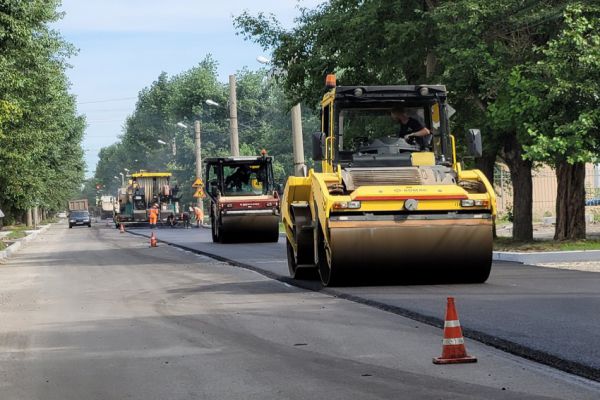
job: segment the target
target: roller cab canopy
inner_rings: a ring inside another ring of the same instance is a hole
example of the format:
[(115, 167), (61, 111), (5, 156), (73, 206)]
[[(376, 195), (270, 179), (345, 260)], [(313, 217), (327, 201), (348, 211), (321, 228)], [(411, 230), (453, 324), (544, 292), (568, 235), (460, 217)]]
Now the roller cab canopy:
[(217, 196), (262, 196), (270, 194), (274, 191), (274, 180), (272, 164), (274, 159), (270, 156), (241, 156), (237, 157), (219, 157), (209, 158), (204, 160), (205, 172), (205, 182), (208, 196), (215, 200)]
[[(323, 169), (328, 171), (333, 165), (340, 164), (343, 168), (431, 166), (438, 165), (451, 166), (453, 158), (448, 129), (448, 114), (450, 109), (446, 102), (447, 94), (445, 85), (398, 85), (394, 86), (337, 86), (325, 95), (322, 102), (322, 129), (323, 135), (319, 140), (324, 149), (322, 159), (330, 166)], [(429, 136), (405, 139), (401, 133), (403, 128), (397, 119), (392, 116), (392, 111), (397, 112), (402, 109), (416, 126), (426, 127), (431, 133)], [(331, 138), (326, 142), (325, 137)]]

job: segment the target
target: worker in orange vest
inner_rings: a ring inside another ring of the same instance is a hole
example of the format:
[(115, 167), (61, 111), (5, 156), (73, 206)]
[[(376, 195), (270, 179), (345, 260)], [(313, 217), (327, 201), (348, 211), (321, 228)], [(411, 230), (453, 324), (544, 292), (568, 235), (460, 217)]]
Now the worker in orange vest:
[(196, 220), (197, 226), (199, 228), (202, 221), (203, 221), (204, 215), (203, 210), (201, 206), (195, 206), (194, 208), (194, 212)]
[(158, 220), (159, 212), (158, 207), (155, 203), (149, 211), (149, 219), (150, 227), (152, 228), (156, 228), (156, 225)]

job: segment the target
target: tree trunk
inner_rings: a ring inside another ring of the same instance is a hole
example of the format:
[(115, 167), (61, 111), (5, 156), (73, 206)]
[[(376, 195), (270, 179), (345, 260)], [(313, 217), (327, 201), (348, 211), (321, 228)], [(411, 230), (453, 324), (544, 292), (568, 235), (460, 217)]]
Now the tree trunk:
[(513, 239), (517, 241), (529, 241), (533, 240), (532, 214), (532, 165), (531, 161), (523, 159), (522, 148), (517, 139), (516, 134), (511, 134), (505, 142), (503, 156), (510, 170), (510, 174), (513, 187)]
[(585, 214), (585, 163), (570, 164), (564, 161), (557, 164), (556, 168), (557, 178), (556, 217), (555, 240), (574, 240), (586, 238)]

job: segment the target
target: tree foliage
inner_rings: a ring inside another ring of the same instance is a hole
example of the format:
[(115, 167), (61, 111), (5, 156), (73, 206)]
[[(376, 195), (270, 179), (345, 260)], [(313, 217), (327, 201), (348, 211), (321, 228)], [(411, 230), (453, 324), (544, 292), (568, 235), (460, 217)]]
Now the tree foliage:
[(25, 2), (17, 0), (7, 0), (0, 5), (0, 206), (9, 216), (18, 217), (28, 208), (36, 206), (55, 210), (65, 208), (67, 198), (78, 189), (84, 173), (83, 153), (81, 145), (85, 124), (83, 118), (77, 115), (75, 101), (68, 91), (70, 85), (65, 74), (68, 58), (75, 50), (48, 26), (60, 18), (60, 14), (56, 11), (59, 4), (57, 0), (46, 1), (36, 0)]
[(523, 128), (529, 137), (525, 149), (525, 157), (554, 166), (558, 174), (557, 219), (556, 239), (585, 239), (584, 205), (585, 195), (584, 187), (585, 163), (598, 161), (600, 149), (600, 112), (598, 105), (600, 98), (600, 5), (575, 3), (568, 6), (564, 13), (562, 28), (556, 36), (534, 50), (539, 56), (537, 61), (524, 64), (513, 69), (509, 81), (510, 85), (509, 108), (524, 121)]
[[(148, 87), (140, 91), (135, 109), (127, 119), (120, 141), (100, 151), (95, 175), (88, 186), (102, 185), (104, 193), (115, 193), (120, 184), (120, 175), (126, 168), (132, 172), (139, 170), (167, 170), (174, 173), (175, 181), (179, 185), (185, 202), (192, 201), (192, 190), (191, 185), (195, 179), (194, 120), (201, 121), (202, 158), (229, 155), (229, 111), (227, 105), (229, 90), (228, 85), (219, 82), (217, 76), (217, 62), (208, 56), (197, 65), (177, 75), (170, 77), (164, 72)], [(254, 72), (243, 69), (237, 73), (237, 90), (240, 154), (245, 155), (259, 155), (262, 148), (275, 158), (275, 178), (283, 183), (293, 170), (290, 117), (282, 91), (266, 70)], [(305, 117), (305, 129), (316, 129), (317, 123), (311, 109)], [(205, 102), (210, 99), (220, 106), (210, 106)], [(178, 127), (177, 122), (183, 122), (188, 128)], [(167, 145), (159, 144), (159, 139)]]
[[(557, 128), (559, 136), (574, 135), (573, 125), (555, 124), (556, 118), (548, 118), (548, 110), (534, 114), (521, 112), (525, 107), (515, 105), (515, 82), (534, 65), (543, 70), (549, 64), (556, 66), (554, 79), (569, 75), (575, 66), (568, 61), (578, 55), (580, 42), (561, 45), (561, 35), (574, 29), (564, 9), (571, 4), (594, 5), (594, 1), (578, 2), (563, 0), (504, 0), (493, 2), (466, 0), (389, 1), (381, 0), (331, 0), (311, 10), (305, 8), (292, 29), (284, 30), (273, 15), (243, 13), (234, 20), (239, 32), (272, 52), (274, 64), (281, 70), (280, 78), (290, 101), (304, 100), (315, 105), (322, 92), (324, 75), (335, 72), (341, 84), (359, 85), (444, 82), (450, 90), (450, 101), (458, 111), (454, 123), (455, 132), (470, 127), (480, 127), (486, 132), (485, 163), (489, 178), (493, 172), (493, 164), (498, 154), (508, 163), (514, 185), (515, 238), (526, 240), (532, 238), (532, 196), (531, 169), (534, 162), (548, 162), (549, 158), (535, 150), (552, 151), (557, 145), (569, 150), (571, 159), (589, 159), (590, 152), (597, 152), (587, 139), (566, 147), (564, 139), (549, 139)], [(559, 105), (562, 113), (572, 115), (573, 97)], [(523, 94), (541, 101), (547, 93), (537, 89)], [(595, 120), (588, 114), (582, 114), (579, 123), (592, 127)], [(599, 58), (588, 51), (584, 57), (590, 68)], [(544, 87), (552, 81), (539, 76), (531, 79)], [(598, 28), (585, 19), (579, 29)], [(552, 146), (543, 145), (548, 140), (554, 141)], [(553, 59), (563, 59), (561, 67)], [(564, 88), (564, 83), (557, 82), (556, 86)]]

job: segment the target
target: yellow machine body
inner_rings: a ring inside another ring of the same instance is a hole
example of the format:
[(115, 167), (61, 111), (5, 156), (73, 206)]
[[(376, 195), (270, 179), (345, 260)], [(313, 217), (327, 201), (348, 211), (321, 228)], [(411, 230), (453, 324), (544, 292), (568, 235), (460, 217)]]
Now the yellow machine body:
[[(282, 200), (281, 212), (287, 238), (288, 263), (292, 277), (302, 279), (319, 274), (323, 285), (333, 285), (350, 281), (357, 282), (414, 276), (441, 277), (460, 282), (483, 282), (488, 278), (491, 266), (493, 221), (496, 213), (496, 200), (492, 186), (480, 170), (463, 170), (457, 161), (454, 138), (448, 133), (444, 86), (429, 86), (430, 95), (423, 95), (423, 86), (388, 86), (384, 87), (353, 87), (334, 88), (324, 96), (322, 103), (321, 171), (310, 169), (307, 177), (289, 177)], [(417, 151), (402, 151), (402, 146), (413, 148), (395, 138), (369, 138), (377, 145), (366, 145), (351, 153), (341, 146), (344, 109), (376, 110), (381, 120), (382, 111), (398, 103), (411, 105), (418, 110), (424, 109), (428, 124), (434, 132), (432, 144)], [(362, 99), (353, 98), (358, 88), (364, 92)], [(372, 92), (373, 101), (365, 102), (368, 97)], [(381, 101), (380, 96), (389, 96)]]

